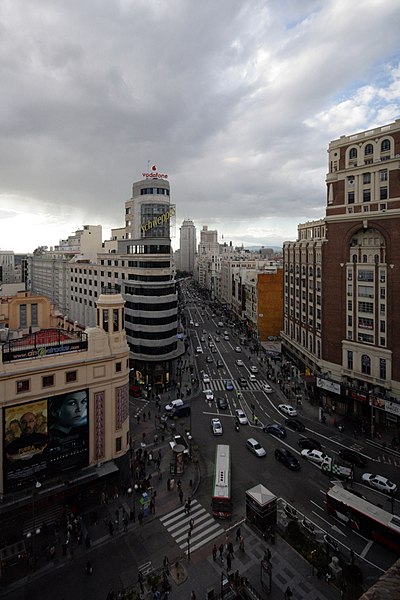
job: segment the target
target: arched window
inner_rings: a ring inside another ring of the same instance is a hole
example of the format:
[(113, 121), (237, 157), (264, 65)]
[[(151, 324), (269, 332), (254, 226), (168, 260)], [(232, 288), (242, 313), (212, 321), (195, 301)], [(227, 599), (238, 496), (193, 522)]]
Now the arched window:
[(357, 263), (357, 256), (355, 253), (352, 257), (352, 261), (353, 263)]
[(380, 262), (379, 257), (379, 255), (377, 254), (374, 255), (374, 260), (375, 264), (378, 264)]
[(354, 159), (357, 158), (357, 149), (355, 148), (351, 148), (349, 153), (349, 157), (350, 159)]
[(371, 360), (369, 356), (367, 355), (362, 355), (361, 358), (361, 370), (363, 374), (371, 375)]
[(367, 258), (368, 258), (366, 254), (364, 254), (362, 258), (362, 262), (365, 263), (369, 262), (368, 261)]
[(367, 144), (365, 147), (364, 153), (365, 155), (369, 155), (373, 154), (373, 145), (371, 144)]
[(388, 139), (386, 139), (382, 141), (381, 146), (381, 152), (391, 151), (390, 150), (390, 140)]

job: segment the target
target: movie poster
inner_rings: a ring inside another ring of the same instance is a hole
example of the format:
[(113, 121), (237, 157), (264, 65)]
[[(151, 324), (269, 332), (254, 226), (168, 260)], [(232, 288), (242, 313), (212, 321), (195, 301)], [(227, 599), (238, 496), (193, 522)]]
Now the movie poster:
[(48, 434), (48, 424), (47, 399), (6, 408), (4, 410), (4, 466), (5, 482), (7, 490), (14, 489), (41, 476), (46, 470), (49, 439)]
[(48, 407), (49, 431), (49, 441), (48, 464), (51, 473), (59, 472), (88, 464), (89, 456), (88, 400), (88, 390), (84, 389), (49, 398)]

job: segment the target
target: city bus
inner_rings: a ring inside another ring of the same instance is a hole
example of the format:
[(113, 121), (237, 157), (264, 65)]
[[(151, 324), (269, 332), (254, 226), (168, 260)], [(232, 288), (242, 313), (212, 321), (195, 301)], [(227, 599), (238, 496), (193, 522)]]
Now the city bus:
[(225, 519), (232, 517), (231, 483), (231, 457), (230, 446), (225, 444), (216, 445), (212, 495), (212, 513), (215, 518)]
[(326, 494), (326, 506), (328, 513), (334, 516), (355, 531), (389, 548), (397, 553), (400, 553), (400, 518), (373, 504), (338, 485), (334, 485)]

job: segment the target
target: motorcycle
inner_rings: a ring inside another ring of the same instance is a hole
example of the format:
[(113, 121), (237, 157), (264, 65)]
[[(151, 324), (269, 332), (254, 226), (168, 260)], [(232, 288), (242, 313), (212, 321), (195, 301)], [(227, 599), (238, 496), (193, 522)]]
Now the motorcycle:
[(236, 423), (235, 426), (235, 431), (238, 432), (240, 431), (240, 427), (238, 423)]
[(313, 523), (304, 518), (302, 522), (302, 525), (307, 532), (311, 535), (315, 535), (315, 527)]
[(291, 506), (287, 504), (285, 504), (284, 507), (284, 511), (289, 518), (296, 520), (298, 519), (298, 514), (296, 509)]

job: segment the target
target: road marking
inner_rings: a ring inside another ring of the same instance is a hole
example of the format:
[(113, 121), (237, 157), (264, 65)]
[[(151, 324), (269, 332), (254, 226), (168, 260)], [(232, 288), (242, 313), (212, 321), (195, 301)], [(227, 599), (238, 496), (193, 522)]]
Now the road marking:
[(317, 503), (312, 500), (310, 500), (311, 505), (312, 504), (321, 510), (325, 510), (325, 507), (323, 506), (318, 505)]
[(359, 556), (364, 559), (364, 558), (369, 551), (373, 543), (373, 540), (370, 540), (366, 545), (364, 549)]

